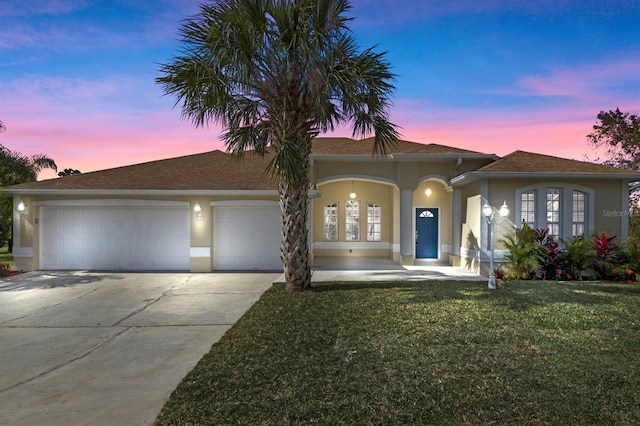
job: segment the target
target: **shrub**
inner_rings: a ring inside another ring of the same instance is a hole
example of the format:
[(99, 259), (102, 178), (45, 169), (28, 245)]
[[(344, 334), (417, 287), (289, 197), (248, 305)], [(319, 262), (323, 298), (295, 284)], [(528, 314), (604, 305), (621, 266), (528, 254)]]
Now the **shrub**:
[(610, 278), (611, 276), (612, 269), (618, 262), (618, 247), (614, 240), (618, 237), (614, 236), (609, 236), (606, 232), (599, 235), (597, 234), (593, 235), (592, 239), (595, 252), (594, 268), (596, 271), (599, 278)]
[(561, 260), (565, 267), (567, 279), (577, 278), (581, 281), (585, 271), (588, 273), (590, 268), (592, 268), (596, 257), (596, 252), (591, 241), (583, 237), (575, 237), (565, 242), (566, 249), (561, 256)]
[(539, 273), (539, 278), (544, 280), (553, 278), (557, 279), (560, 274), (558, 271), (558, 265), (561, 253), (558, 242), (549, 236), (549, 229), (547, 226), (546, 228), (534, 229), (536, 236), (536, 240), (541, 246), (541, 257)]
[(508, 251), (506, 257), (508, 261), (507, 266), (508, 271), (505, 277), (515, 279), (530, 279), (534, 277), (540, 268), (542, 260), (543, 247), (537, 242), (537, 235), (535, 231), (524, 222), (521, 228), (516, 228), (513, 234), (507, 236), (499, 241), (504, 244)]
[(2, 263), (0, 263), (0, 276), (7, 276), (11, 274), (11, 269), (9, 265)]

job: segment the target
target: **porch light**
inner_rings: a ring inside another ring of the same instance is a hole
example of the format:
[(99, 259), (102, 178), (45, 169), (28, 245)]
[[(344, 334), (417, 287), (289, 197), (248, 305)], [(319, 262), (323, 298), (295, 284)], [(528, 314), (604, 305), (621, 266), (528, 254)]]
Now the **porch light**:
[[(498, 219), (493, 214), (493, 208), (486, 202), (481, 210), (489, 226), (491, 250), (490, 265), (488, 284), (488, 289), (495, 289), (496, 287), (495, 273), (494, 268), (495, 242), (494, 229)], [(509, 209), (505, 200), (499, 211), (500, 218), (502, 223), (509, 214)]]
[(357, 195), (356, 194), (354, 191), (353, 184), (353, 180), (351, 183), (351, 193), (349, 195), (350, 199), (355, 199)]
[(20, 202), (18, 204), (17, 209), (20, 214), (26, 214), (27, 212), (27, 208), (25, 204), (21, 199)]
[(429, 197), (432, 195), (432, 191), (430, 187), (427, 187), (426, 191), (425, 189), (425, 194), (428, 198)]
[(193, 208), (195, 213), (196, 213), (196, 220), (201, 221), (205, 220), (202, 214), (202, 209), (198, 201), (196, 201)]
[(315, 184), (314, 184), (307, 194), (308, 198), (313, 199), (321, 198), (322, 194), (317, 188)]

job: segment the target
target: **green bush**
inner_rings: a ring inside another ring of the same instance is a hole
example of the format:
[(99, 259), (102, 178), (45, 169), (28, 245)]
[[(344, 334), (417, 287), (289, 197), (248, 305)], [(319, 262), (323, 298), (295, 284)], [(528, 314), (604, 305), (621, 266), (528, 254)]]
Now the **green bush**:
[(508, 252), (506, 256), (508, 262), (506, 266), (507, 268), (506, 278), (517, 279), (533, 279), (542, 265), (544, 247), (538, 242), (536, 232), (525, 223), (521, 228), (516, 228), (513, 234), (508, 235), (499, 241), (507, 248)]
[(565, 242), (565, 246), (566, 248), (561, 255), (561, 259), (566, 271), (566, 277), (569, 279), (575, 279), (582, 280), (584, 274), (592, 275), (593, 273), (591, 269), (593, 266), (596, 259), (596, 251), (591, 240), (583, 237), (575, 237)]

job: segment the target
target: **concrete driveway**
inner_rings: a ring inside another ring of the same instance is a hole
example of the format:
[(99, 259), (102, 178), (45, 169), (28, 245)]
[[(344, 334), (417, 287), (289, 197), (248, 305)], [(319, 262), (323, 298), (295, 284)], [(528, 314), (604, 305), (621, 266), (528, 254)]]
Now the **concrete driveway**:
[(71, 272), (28, 273), (0, 280), (0, 424), (41, 425), (138, 425), (151, 424), (175, 387), (197, 362), (270, 286), (278, 274), (113, 273)]

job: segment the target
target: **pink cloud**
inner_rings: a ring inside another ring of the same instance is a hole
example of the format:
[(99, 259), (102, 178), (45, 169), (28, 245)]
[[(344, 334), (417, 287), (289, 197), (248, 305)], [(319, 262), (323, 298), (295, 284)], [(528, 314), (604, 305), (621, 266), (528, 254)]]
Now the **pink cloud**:
[(560, 96), (592, 101), (600, 100), (614, 89), (628, 83), (637, 85), (637, 77), (640, 73), (640, 61), (624, 59), (616, 59), (597, 64), (577, 68), (553, 70), (549, 75), (542, 76), (538, 75), (530, 75), (522, 77), (513, 88), (506, 90), (513, 94), (525, 96)]

